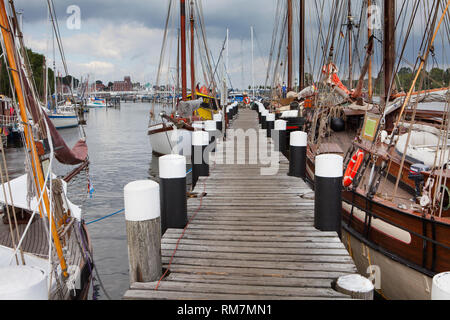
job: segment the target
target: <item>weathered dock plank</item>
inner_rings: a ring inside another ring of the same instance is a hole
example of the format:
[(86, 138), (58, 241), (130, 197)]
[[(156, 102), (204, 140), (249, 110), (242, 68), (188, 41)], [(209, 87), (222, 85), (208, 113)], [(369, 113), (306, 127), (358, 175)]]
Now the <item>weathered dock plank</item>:
[[(163, 237), (161, 250), (163, 265), (171, 271), (160, 283), (133, 283), (125, 294), (124, 299), (217, 300), (308, 300), (345, 299), (350, 298), (332, 289), (332, 281), (343, 275), (356, 273), (356, 269), (350, 256), (335, 232), (321, 232), (314, 228), (314, 201), (302, 198), (306, 194), (311, 194), (312, 190), (302, 180), (288, 176), (288, 162), (280, 154), (276, 163), (278, 170), (275, 175), (262, 175), (261, 168), (268, 168), (267, 162), (258, 165), (258, 150), (245, 144), (236, 146), (230, 140), (219, 142), (217, 154), (211, 156), (210, 177), (200, 178), (195, 191), (199, 197), (188, 199), (188, 217), (191, 221), (185, 230), (168, 229)], [(245, 130), (258, 128), (256, 113), (247, 110), (242, 112), (232, 126)], [(246, 159), (250, 164), (223, 165), (216, 159), (227, 159), (221, 152), (234, 152), (235, 159)]]

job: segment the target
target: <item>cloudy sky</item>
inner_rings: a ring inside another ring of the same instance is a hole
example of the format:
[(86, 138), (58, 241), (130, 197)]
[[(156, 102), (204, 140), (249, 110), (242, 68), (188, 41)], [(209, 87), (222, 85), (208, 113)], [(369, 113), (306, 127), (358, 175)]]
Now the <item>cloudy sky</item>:
[[(68, 64), (69, 72), (78, 78), (89, 75), (90, 79), (98, 79), (106, 82), (123, 79), (125, 75), (130, 75), (133, 81), (155, 84), (169, 0), (53, 0)], [(230, 58), (229, 74), (234, 87), (247, 87), (251, 82), (251, 52), (250, 27), (254, 26), (255, 34), (254, 54), (255, 58), (255, 84), (264, 84), (278, 0), (201, 0), (209, 45), (214, 59), (217, 60), (228, 27), (230, 31)], [(15, 0), (16, 10), (23, 13), (23, 28), (26, 44), (34, 50), (47, 55), (50, 61), (53, 57), (50, 27), (47, 12), (47, 0)], [(323, 20), (327, 21), (326, 13), (331, 11), (331, 0), (307, 0), (307, 7), (307, 64), (312, 67), (317, 45), (318, 21), (321, 12), (325, 12)], [(72, 22), (73, 12), (67, 12), (74, 5), (80, 8), (81, 20), (80, 29), (69, 28), (67, 22)], [(171, 25), (175, 29), (179, 26), (178, 9), (179, 0), (174, 0), (175, 10)], [(353, 4), (355, 15), (359, 20), (362, 0), (354, 0)], [(407, 59), (414, 62), (418, 49), (411, 46), (411, 54)], [(176, 53), (176, 42), (168, 42), (168, 47), (172, 54)], [(420, 22), (415, 26), (417, 38), (415, 42), (420, 42)], [(56, 59), (57, 69), (62, 70), (60, 59)], [(323, 5), (323, 10), (318, 10), (317, 5)], [(172, 57), (172, 66), (176, 64)]]

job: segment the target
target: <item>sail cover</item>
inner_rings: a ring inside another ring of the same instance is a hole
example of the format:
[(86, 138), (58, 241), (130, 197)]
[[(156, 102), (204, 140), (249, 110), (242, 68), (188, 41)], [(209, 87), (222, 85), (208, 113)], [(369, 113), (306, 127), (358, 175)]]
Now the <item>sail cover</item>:
[(86, 161), (88, 156), (88, 147), (84, 139), (80, 139), (75, 145), (72, 149), (69, 148), (57, 130), (53, 123), (49, 118), (46, 112), (43, 112), (44, 115), (49, 127), (53, 143), (55, 156), (58, 161), (63, 164), (70, 165), (75, 165), (80, 164)]
[(198, 110), (203, 102), (203, 99), (199, 99), (191, 101), (180, 101), (179, 105), (178, 106), (178, 110), (180, 117), (185, 118), (191, 117), (196, 110)]

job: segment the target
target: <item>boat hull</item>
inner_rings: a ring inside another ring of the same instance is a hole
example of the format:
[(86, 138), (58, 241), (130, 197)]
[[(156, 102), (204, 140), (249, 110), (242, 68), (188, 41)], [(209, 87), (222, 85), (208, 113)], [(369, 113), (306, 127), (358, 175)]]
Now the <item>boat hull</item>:
[(430, 300), (431, 296), (432, 278), (422, 273), (417, 271), (402, 263), (398, 262), (375, 250), (351, 234), (346, 229), (342, 229), (342, 239), (345, 246), (351, 254), (359, 273), (373, 280), (377, 291), (382, 297), (391, 300)]
[[(342, 222), (342, 242), (352, 256), (359, 273), (366, 277), (372, 270), (376, 281), (377, 291), (384, 297), (391, 300), (429, 300), (431, 296), (432, 277), (437, 273), (447, 271), (450, 266), (450, 253), (444, 246), (449, 246), (448, 233), (450, 226), (444, 222), (418, 216), (406, 211), (398, 210), (380, 202), (370, 200), (349, 191), (343, 191)], [(308, 156), (307, 167), (307, 174), (309, 182), (313, 184), (315, 167), (312, 158)], [(360, 210), (356, 205), (363, 208), (368, 206), (375, 216), (368, 218), (364, 211)], [(431, 242), (436, 240), (436, 246)]]
[(57, 129), (62, 129), (78, 127), (79, 123), (78, 118), (76, 114), (66, 115), (61, 115), (55, 114), (53, 115), (49, 115), (49, 117)]
[(185, 129), (178, 129), (174, 130), (172, 126), (167, 127), (161, 124), (162, 125), (158, 125), (150, 127), (148, 132), (151, 145), (153, 153), (157, 155), (179, 154), (187, 157), (191, 156), (192, 135), (192, 131)]

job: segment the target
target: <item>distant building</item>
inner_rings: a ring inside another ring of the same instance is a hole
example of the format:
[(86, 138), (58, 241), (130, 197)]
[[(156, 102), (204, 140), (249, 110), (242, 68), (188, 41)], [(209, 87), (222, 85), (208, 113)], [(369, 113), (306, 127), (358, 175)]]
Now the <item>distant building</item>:
[(114, 92), (121, 91), (132, 91), (133, 89), (133, 85), (129, 76), (125, 76), (127, 77), (124, 77), (124, 81), (116, 81), (114, 82), (112, 91), (116, 91)]

